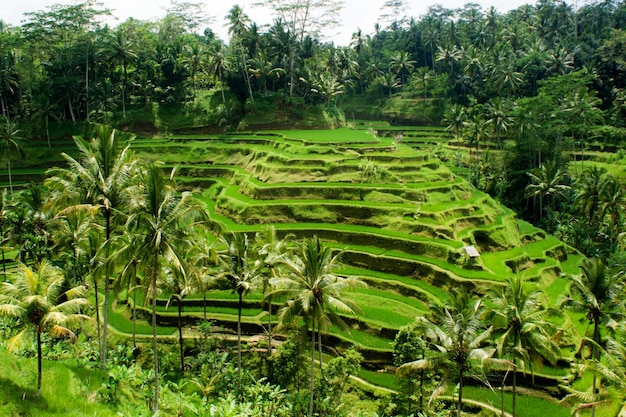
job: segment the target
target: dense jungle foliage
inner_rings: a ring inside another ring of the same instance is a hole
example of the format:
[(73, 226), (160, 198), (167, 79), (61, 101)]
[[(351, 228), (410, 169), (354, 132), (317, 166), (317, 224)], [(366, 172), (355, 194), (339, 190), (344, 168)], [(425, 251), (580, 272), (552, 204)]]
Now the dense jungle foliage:
[[(386, 1), (373, 34), (355, 28), (350, 45), (338, 46), (319, 39), (332, 20), (309, 19), (311, 14), (332, 15), (340, 1), (272, 1), (277, 20), (261, 27), (237, 5), (224, 17), (231, 39), (222, 41), (205, 23), (200, 4), (173, 2), (165, 17), (155, 21), (128, 20), (113, 27), (101, 22), (111, 13), (93, 0), (32, 12), (19, 28), (0, 22), (0, 150), (5, 162), (0, 217), (3, 282), (0, 300), (2, 335), (0, 413), (8, 415), (56, 415), (313, 416), (518, 415), (587, 413), (609, 416), (624, 412), (626, 385), (626, 336), (624, 332), (624, 243), (626, 104), (626, 2), (606, 1), (573, 5), (544, 0), (503, 13), (470, 3), (456, 10), (434, 5), (421, 17), (403, 16), (406, 1)], [(277, 129), (336, 129), (343, 138), (306, 136)], [(457, 252), (467, 245), (498, 253), (477, 262)], [(315, 223), (316, 235), (298, 230), (297, 223)], [(405, 247), (415, 252), (410, 263), (401, 257)], [(491, 197), (514, 211), (494, 208)], [(385, 120), (383, 129), (362, 120)], [(377, 336), (359, 329), (378, 326)], [(358, 268), (376, 270), (368, 279)], [(390, 262), (403, 272), (384, 270)], [(414, 126), (433, 126), (426, 133)]]

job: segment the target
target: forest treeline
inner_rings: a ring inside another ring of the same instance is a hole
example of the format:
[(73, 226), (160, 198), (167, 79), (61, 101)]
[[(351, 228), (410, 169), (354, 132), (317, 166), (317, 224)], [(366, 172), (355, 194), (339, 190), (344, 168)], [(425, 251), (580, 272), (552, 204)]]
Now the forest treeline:
[[(370, 35), (356, 27), (350, 45), (340, 46), (319, 40), (319, 32), (332, 22), (306, 19), (312, 12), (336, 13), (337, 2), (269, 2), (277, 17), (271, 25), (259, 25), (237, 5), (223, 18), (231, 39), (226, 43), (209, 28), (202, 30), (204, 16), (197, 5), (173, 2), (164, 18), (153, 21), (126, 20), (113, 28), (102, 21), (111, 13), (92, 0), (68, 6), (58, 5), (28, 14), (22, 26), (0, 25), (0, 105), (4, 120), (3, 137), (6, 157), (18, 151), (11, 139), (18, 128), (23, 136), (48, 135), (50, 121), (90, 121), (122, 127), (139, 123), (159, 131), (158, 112), (183, 114), (187, 119), (198, 101), (209, 101), (201, 123), (233, 130), (246, 115), (257, 115), (268, 108), (281, 112), (320, 107), (350, 122), (351, 116), (385, 114), (371, 110), (405, 100), (404, 108), (417, 108), (435, 118), (425, 122), (445, 125), (460, 148), (456, 164), (472, 184), (589, 255), (611, 256), (619, 246), (624, 184), (602, 168), (588, 173), (585, 163), (598, 149), (614, 152), (616, 162), (621, 159), (626, 130), (625, 84), (626, 4), (614, 1), (590, 2), (576, 8), (562, 1), (542, 1), (502, 13), (470, 3), (456, 10), (433, 5), (423, 17), (404, 16), (406, 1), (385, 2), (386, 13)], [(400, 111), (399, 120), (411, 120)]]

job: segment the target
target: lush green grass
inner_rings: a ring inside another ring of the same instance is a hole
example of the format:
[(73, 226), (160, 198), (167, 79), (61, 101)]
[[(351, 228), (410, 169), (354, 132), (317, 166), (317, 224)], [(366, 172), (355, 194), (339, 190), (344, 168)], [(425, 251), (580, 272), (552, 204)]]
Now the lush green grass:
[[(536, 396), (522, 395), (518, 392), (516, 399), (516, 407), (517, 415), (525, 417), (570, 417), (571, 409), (558, 404), (556, 400), (540, 398)], [(502, 395), (500, 391), (487, 388), (482, 388), (471, 386), (465, 386), (463, 392), (464, 398), (473, 399), (491, 405), (497, 409), (501, 409), (502, 399)], [(512, 412), (512, 394), (509, 392), (504, 392), (504, 407), (507, 412)]]
[(57, 361), (43, 360), (42, 392), (40, 397), (35, 396), (36, 388), (37, 362), (36, 358), (24, 358), (7, 352), (3, 345), (0, 349), (0, 416), (35, 416), (39, 417), (56, 416), (82, 417), (87, 416), (117, 416), (117, 409), (93, 400), (97, 397), (96, 392), (104, 380), (105, 376), (97, 370), (86, 369), (75, 364), (73, 360)]
[(340, 129), (326, 130), (293, 130), (273, 131), (273, 133), (277, 133), (289, 138), (298, 139), (306, 142), (335, 144), (346, 143), (362, 143), (367, 142), (378, 143), (377, 138), (366, 130), (362, 130), (346, 128), (338, 128)]

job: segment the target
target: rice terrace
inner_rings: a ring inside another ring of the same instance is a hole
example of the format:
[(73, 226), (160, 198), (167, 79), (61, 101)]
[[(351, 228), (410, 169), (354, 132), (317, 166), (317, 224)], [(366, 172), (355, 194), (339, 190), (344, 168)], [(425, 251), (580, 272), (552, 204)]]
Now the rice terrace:
[[(491, 288), (506, 285), (506, 277), (518, 276), (545, 292), (554, 305), (567, 287), (566, 274), (576, 274), (582, 256), (564, 243), (527, 223), (484, 193), (469, 185), (465, 176), (455, 172), (455, 161), (446, 166), (440, 158), (454, 153), (449, 134), (439, 127), (392, 127), (385, 123), (359, 122), (355, 127), (330, 130), (298, 130), (243, 132), (227, 134), (134, 139), (132, 147), (138, 157), (148, 159), (157, 154), (166, 172), (175, 167), (179, 187), (190, 191), (206, 205), (212, 225), (224, 235), (232, 232), (249, 236), (265, 233), (270, 225), (280, 239), (291, 235), (294, 241), (316, 235), (342, 257), (338, 275), (356, 277), (366, 285), (345, 295), (359, 307), (359, 314), (345, 316), (346, 328), (331, 326), (321, 337), (324, 355), (336, 356), (355, 346), (362, 356), (356, 387), (373, 395), (400, 390), (395, 374), (393, 342), (399, 331), (435, 306), (442, 306), (459, 287), (475, 294), (485, 294)], [(237, 293), (227, 289), (193, 292), (180, 300), (185, 338), (199, 338), (198, 323), (209, 321), (217, 337), (233, 338), (238, 324)], [(535, 369), (533, 378), (548, 386), (531, 383), (529, 369), (519, 379), (532, 387), (519, 396), (518, 402), (530, 401), (528, 407), (552, 407), (563, 416), (569, 409), (550, 398), (558, 387), (572, 376), (568, 364), (560, 362)], [(115, 336), (130, 339), (133, 327), (131, 307), (135, 301), (140, 319), (132, 337), (149, 340), (152, 331), (149, 324), (150, 307), (122, 294), (111, 304), (110, 327)], [(245, 296), (240, 323), (249, 348), (264, 343), (270, 307), (259, 287)], [(170, 293), (164, 292), (157, 297), (157, 318), (160, 338), (176, 337), (177, 312)], [(470, 385), (465, 398), (478, 401), (475, 406), (499, 411), (500, 396), (496, 389)], [(274, 313), (282, 306), (281, 299), (273, 300)], [(585, 323), (570, 322), (584, 332)], [(561, 345), (565, 353), (576, 346)], [(506, 391), (504, 401), (510, 402), (511, 393)]]
[[(626, 3), (612, 0), (580, 4), (546, 0), (501, 11), (480, 1), (455, 8), (399, 0), (278, 0), (247, 2), (251, 9), (226, 1), (191, 3), (172, 0), (161, 18), (140, 19), (161, 2), (123, 2), (125, 7), (142, 4), (137, 16), (113, 24), (115, 0), (84, 0), (21, 13), (20, 22), (6, 21), (25, 1), (6, 7), (0, 21), (0, 416), (334, 417), (626, 417), (626, 58)], [(378, 9), (372, 28), (349, 28), (342, 7), (353, 17)], [(227, 15), (211, 16), (228, 5)]]

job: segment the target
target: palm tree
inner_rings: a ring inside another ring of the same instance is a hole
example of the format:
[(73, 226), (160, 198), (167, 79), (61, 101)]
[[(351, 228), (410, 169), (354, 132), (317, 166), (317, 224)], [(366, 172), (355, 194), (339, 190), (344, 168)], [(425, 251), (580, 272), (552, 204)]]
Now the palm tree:
[(546, 308), (547, 301), (544, 293), (539, 291), (527, 292), (524, 287), (525, 281), (519, 276), (507, 278), (503, 286), (491, 291), (489, 297), (489, 307), (487, 313), (487, 318), (494, 326), (494, 331), (497, 336), (497, 348), (498, 356), (502, 358), (511, 355), (513, 359), (513, 381), (512, 412), (514, 417), (516, 413), (516, 382), (518, 359), (524, 368), (529, 367), (532, 375), (532, 363), (544, 359), (554, 365), (560, 356), (559, 347), (555, 341), (556, 328), (552, 322), (546, 318), (550, 315), (556, 315), (558, 312)]
[(397, 75), (400, 76), (403, 87), (406, 83), (406, 76), (410, 77), (413, 72), (414, 66), (417, 61), (411, 60), (407, 52), (401, 52), (398, 52), (391, 56), (390, 61), (390, 65), (389, 69)]
[(115, 237), (113, 245), (116, 249), (111, 256), (110, 262), (114, 265), (121, 267), (117, 278), (113, 281), (112, 288), (114, 293), (118, 296), (125, 291), (127, 302), (131, 292), (133, 297), (132, 304), (132, 339), (133, 347), (136, 348), (136, 330), (137, 292), (145, 288), (141, 280), (139, 273), (142, 255), (140, 251), (142, 244), (142, 236), (138, 233), (134, 233), (128, 231)]
[(229, 235), (221, 237), (221, 243), (224, 248), (219, 257), (222, 270), (219, 277), (226, 282), (228, 287), (238, 294), (238, 317), (237, 328), (238, 362), (238, 386), (239, 392), (241, 395), (241, 374), (242, 364), (241, 341), (241, 322), (243, 303), (243, 299), (255, 286), (260, 273), (261, 262), (254, 259), (249, 250), (249, 245), (248, 236), (244, 233), (232, 233)]
[(11, 201), (6, 187), (2, 192), (0, 196), (0, 248), (2, 259), (3, 273), (4, 281), (6, 281), (6, 261), (5, 254), (6, 244), (8, 240), (8, 228), (10, 224), (9, 215), (11, 208)]
[(85, 284), (84, 276), (87, 272), (89, 268), (89, 260), (87, 254), (89, 243), (89, 237), (91, 232), (96, 231), (101, 232), (101, 227), (95, 223), (92, 214), (84, 210), (78, 209), (74, 206), (70, 206), (56, 214), (52, 221), (52, 240), (53, 244), (52, 248), (62, 263), (65, 271), (65, 277), (72, 285)]
[(110, 57), (121, 64), (123, 73), (121, 93), (122, 91), (122, 102), (123, 118), (126, 119), (126, 100), (125, 96), (128, 76), (128, 66), (130, 62), (137, 59), (137, 54), (133, 48), (134, 46), (132, 40), (128, 38), (127, 30), (120, 25), (114, 33), (107, 46), (107, 51)]
[(51, 118), (56, 119), (58, 110), (56, 104), (50, 100), (50, 96), (49, 92), (43, 92), (36, 96), (35, 101), (35, 110), (32, 116), (39, 121), (43, 121), (45, 128), (48, 148), (52, 148), (51, 147), (49, 128), (49, 123)]
[(267, 271), (261, 275), (261, 289), (264, 295), (264, 302), (267, 302), (268, 314), (268, 326), (267, 330), (268, 342), (268, 355), (272, 350), (272, 299), (271, 292), (273, 288), (272, 281), (277, 278), (279, 272), (277, 270), (281, 262), (285, 256), (290, 256), (292, 249), (288, 246), (295, 236), (292, 234), (287, 234), (281, 240), (277, 234), (274, 225), (267, 227), (261, 232), (257, 233), (255, 237), (255, 242), (257, 246), (257, 252)]
[(11, 194), (13, 193), (13, 189), (11, 169), (11, 156), (15, 155), (19, 158), (23, 158), (24, 154), (23, 147), (24, 139), (21, 135), (21, 131), (15, 122), (3, 116), (0, 119), (1, 126), (0, 129), (0, 146), (6, 159), (8, 172), (9, 186)]
[(205, 218), (206, 213), (190, 192), (178, 193), (173, 182), (174, 170), (168, 180), (164, 175), (160, 166), (155, 163), (150, 163), (141, 174), (141, 179), (132, 191), (133, 197), (130, 201), (131, 211), (126, 226), (130, 233), (136, 233), (142, 236), (142, 242), (139, 251), (140, 267), (145, 278), (143, 283), (152, 302), (152, 317), (154, 372), (154, 412), (159, 413), (159, 372), (156, 305), (158, 290), (157, 282), (163, 275), (164, 266), (177, 273), (186, 274), (186, 264), (183, 259), (186, 248), (192, 245), (191, 231), (197, 226), (196, 222)]
[(9, 340), (8, 349), (18, 349), (26, 343), (30, 330), (34, 330), (36, 336), (38, 368), (36, 396), (40, 396), (42, 377), (42, 355), (41, 336), (43, 332), (48, 332), (55, 337), (70, 337), (75, 339), (75, 335), (69, 327), (80, 319), (87, 317), (78, 313), (80, 308), (88, 305), (88, 301), (83, 297), (86, 289), (82, 286), (76, 287), (63, 291), (66, 287), (61, 270), (44, 260), (35, 271), (23, 264), (13, 283), (3, 282), (0, 310), (0, 315), (18, 318), (23, 329)]
[(584, 170), (582, 175), (577, 180), (577, 192), (575, 201), (586, 218), (590, 225), (596, 225), (600, 216), (601, 192), (603, 184), (603, 178), (606, 173), (606, 169), (598, 167), (595, 165)]
[(247, 25), (251, 19), (244, 13), (242, 8), (238, 5), (234, 5), (230, 10), (226, 18), (229, 23), (228, 33), (231, 35), (231, 47), (240, 53), (241, 65), (242, 71), (251, 101), (254, 102), (254, 100), (246, 58), (247, 49), (243, 43), (243, 37), (245, 36), (247, 29)]
[(339, 313), (353, 315), (360, 310), (354, 302), (344, 297), (342, 293), (347, 290), (365, 286), (363, 282), (354, 277), (342, 278), (335, 274), (335, 270), (338, 265), (339, 254), (333, 255), (331, 248), (322, 244), (318, 237), (314, 235), (312, 239), (305, 240), (297, 249), (293, 257), (286, 258), (281, 264), (286, 270), (286, 274), (274, 280), (275, 290), (269, 293), (273, 296), (281, 296), (286, 298), (286, 305), (278, 311), (280, 326), (287, 326), (293, 324), (298, 317), (303, 319), (311, 326), (311, 360), (309, 416), (313, 416), (314, 392), (315, 347), (316, 331), (318, 335), (320, 355), (319, 360), (321, 369), (322, 364), (321, 349), (321, 332), (332, 324), (347, 328)]
[(454, 382), (458, 387), (457, 416), (461, 415), (463, 396), (463, 385), (466, 378), (470, 375), (480, 377), (484, 368), (501, 368), (506, 369), (512, 366), (510, 362), (492, 357), (496, 348), (486, 347), (494, 327), (485, 328), (481, 316), (483, 312), (482, 300), (472, 300), (467, 292), (463, 289), (452, 294), (452, 298), (443, 306), (435, 306), (429, 318), (423, 316), (416, 319), (416, 330), (423, 335), (430, 349), (425, 358), (406, 363), (400, 366), (397, 371), (399, 375), (409, 375), (422, 370), (439, 370), (443, 373), (443, 377), (431, 396), (431, 401), (444, 391), (450, 382)]
[(609, 216), (611, 226), (610, 231), (610, 239), (614, 245), (617, 243), (624, 210), (626, 206), (626, 191), (622, 182), (617, 178), (610, 174), (608, 174), (602, 182), (600, 189), (600, 217)]
[(172, 300), (176, 300), (177, 306), (177, 324), (179, 336), (179, 340), (181, 371), (181, 375), (184, 376), (185, 368), (184, 343), (183, 340), (182, 323), (183, 301), (187, 295), (195, 293), (198, 288), (198, 281), (196, 278), (196, 271), (193, 270), (193, 266), (186, 260), (193, 257), (193, 253), (197, 250), (194, 246), (188, 246), (186, 254), (181, 258), (185, 266), (181, 269), (174, 268), (168, 270), (165, 279), (165, 288), (172, 293), (165, 308), (167, 308)]
[(223, 103), (226, 103), (225, 95), (224, 90), (223, 75), (228, 67), (228, 62), (222, 50), (215, 46), (211, 53), (211, 57), (208, 64), (209, 71), (215, 76), (217, 77), (220, 87), (222, 98)]
[(455, 140), (457, 141), (458, 147), (457, 167), (461, 166), (460, 165), (460, 159), (461, 155), (460, 150), (460, 132), (463, 128), (467, 119), (467, 115), (465, 107), (459, 104), (453, 104), (444, 114), (444, 118), (442, 122), (447, 124), (446, 131), (450, 131), (454, 132)]
[(411, 75), (418, 88), (424, 89), (424, 99), (427, 99), (428, 91), (428, 86), (432, 78), (433, 78), (431, 73), (427, 67), (420, 67)]
[(540, 219), (543, 219), (543, 208), (546, 203), (551, 209), (556, 200), (565, 198), (565, 193), (570, 187), (564, 184), (566, 178), (566, 174), (558, 168), (556, 162), (549, 161), (542, 164), (540, 168), (528, 173), (532, 183), (526, 187), (525, 194), (527, 198), (533, 197), (534, 198), (539, 197)]
[[(583, 372), (590, 371), (595, 378), (601, 378), (606, 384), (616, 388), (613, 393), (621, 404), (622, 409), (626, 403), (626, 333), (623, 328), (617, 329), (615, 337), (608, 337), (603, 345), (599, 346), (591, 341), (592, 345), (599, 351), (599, 359), (594, 359), (586, 363), (580, 365), (579, 370)], [(583, 393), (577, 393), (576, 397), (588, 398), (592, 401), (590, 405), (588, 400), (578, 408), (586, 407), (594, 404), (598, 402), (598, 397), (592, 394), (591, 398)]]
[(60, 206), (64, 206), (70, 203), (80, 207), (95, 207), (99, 208), (103, 218), (105, 235), (104, 244), (104, 287), (105, 291), (103, 317), (103, 340), (100, 341), (101, 345), (100, 357), (102, 366), (106, 363), (107, 351), (108, 324), (109, 284), (112, 271), (110, 260), (111, 240), (113, 231), (115, 227), (115, 218), (127, 197), (126, 192), (135, 174), (135, 161), (130, 150), (130, 142), (134, 137), (130, 137), (125, 145), (119, 137), (116, 130), (106, 126), (100, 126), (96, 137), (89, 141), (79, 137), (74, 137), (74, 141), (79, 151), (80, 159), (76, 159), (68, 154), (62, 154), (68, 164), (68, 168), (61, 168), (50, 170), (52, 176), (46, 180), (46, 184), (56, 192), (56, 203)]
[[(609, 329), (616, 329), (624, 315), (623, 310), (624, 303), (623, 296), (625, 281), (624, 274), (612, 274), (600, 258), (589, 258), (582, 261), (581, 274), (572, 276), (569, 288), (569, 294), (559, 304), (575, 311), (585, 312), (587, 321), (593, 326), (591, 339), (593, 343), (592, 348), (592, 360), (599, 360), (600, 352), (598, 348), (602, 343), (601, 327)], [(594, 396), (596, 393), (596, 376), (594, 374), (592, 386)]]

